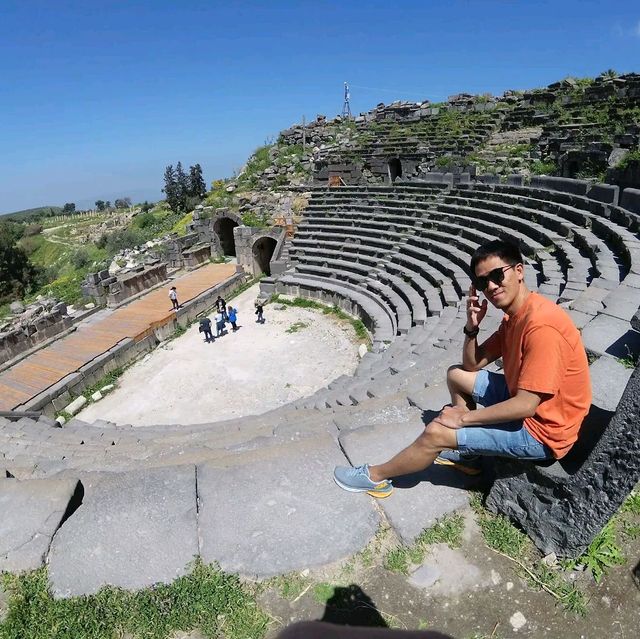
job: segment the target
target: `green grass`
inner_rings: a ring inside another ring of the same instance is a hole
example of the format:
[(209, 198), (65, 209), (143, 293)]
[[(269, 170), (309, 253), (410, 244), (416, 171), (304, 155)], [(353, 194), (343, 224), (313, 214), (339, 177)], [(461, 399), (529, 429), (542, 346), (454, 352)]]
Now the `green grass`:
[(308, 327), (310, 325), (309, 324), (299, 321), (292, 324), (287, 328), (285, 332), (291, 334), (298, 332), (303, 329)]
[(433, 526), (422, 531), (411, 546), (400, 545), (390, 550), (384, 558), (384, 565), (387, 570), (407, 575), (411, 566), (421, 564), (431, 545), (444, 542), (452, 548), (458, 548), (461, 544), (464, 521), (461, 515), (448, 515), (437, 521)]
[(565, 563), (566, 568), (572, 568), (578, 565), (583, 565), (591, 572), (596, 582), (599, 583), (610, 567), (623, 564), (625, 559), (617, 542), (616, 538), (615, 521), (612, 519), (600, 532), (593, 540), (585, 552), (578, 558)]
[(584, 616), (587, 612), (587, 600), (585, 595), (576, 585), (566, 581), (562, 572), (553, 569), (546, 565), (536, 553), (528, 537), (514, 526), (506, 517), (489, 513), (481, 504), (481, 497), (479, 493), (472, 493), (471, 506), (476, 513), (479, 526), (486, 545), (495, 552), (514, 562), (516, 574), (525, 579), (531, 587), (545, 591), (553, 597), (564, 609), (577, 615)]
[(122, 376), (125, 370), (125, 367), (119, 367), (104, 375), (100, 380), (84, 389), (82, 393), (87, 400), (91, 401), (91, 395), (107, 385), (116, 384), (118, 378)]
[(128, 634), (141, 639), (165, 639), (176, 632), (197, 629), (206, 637), (215, 638), (223, 636), (229, 639), (259, 639), (265, 635), (269, 618), (256, 604), (254, 596), (235, 576), (227, 575), (214, 567), (195, 562), (191, 573), (167, 585), (162, 585), (135, 592), (129, 592), (114, 588), (104, 588), (92, 596), (56, 600), (48, 593), (46, 568), (18, 576), (3, 575), (4, 588), (9, 594), (8, 616), (0, 626), (0, 639), (112, 639)]
[(633, 490), (625, 500), (621, 508), (620, 513), (630, 513), (634, 515), (640, 515), (640, 490)]
[(187, 225), (191, 223), (193, 219), (193, 213), (188, 213), (178, 220), (173, 226), (170, 232), (176, 233), (180, 236), (184, 236), (187, 232)]

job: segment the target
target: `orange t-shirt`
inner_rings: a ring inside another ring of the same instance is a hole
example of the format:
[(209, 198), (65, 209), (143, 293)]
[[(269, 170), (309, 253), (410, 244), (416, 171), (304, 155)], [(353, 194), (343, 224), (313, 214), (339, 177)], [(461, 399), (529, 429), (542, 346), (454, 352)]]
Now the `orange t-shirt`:
[(531, 292), (523, 305), (512, 317), (505, 315), (499, 328), (483, 345), (486, 355), (493, 359), (502, 356), (505, 377), (509, 392), (512, 397), (521, 389), (546, 395), (538, 406), (534, 416), (525, 418), (524, 425), (537, 440), (547, 445), (558, 459), (566, 455), (577, 439), (579, 428), (591, 405), (591, 389), (588, 362), (580, 334), (567, 313), (563, 309), (541, 295)]

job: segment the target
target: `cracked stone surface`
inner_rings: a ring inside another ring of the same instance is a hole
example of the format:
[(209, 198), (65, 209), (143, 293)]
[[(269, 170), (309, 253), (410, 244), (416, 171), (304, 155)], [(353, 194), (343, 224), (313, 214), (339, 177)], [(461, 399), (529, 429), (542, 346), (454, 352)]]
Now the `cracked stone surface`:
[(317, 448), (231, 468), (218, 468), (207, 463), (198, 467), (199, 525), (202, 558), (205, 563), (218, 562), (223, 570), (249, 576), (265, 577), (324, 564), (342, 559), (361, 550), (376, 533), (379, 522), (379, 516), (370, 498), (344, 492), (334, 484), (331, 472), (335, 465), (347, 462), (330, 435), (321, 437)]
[[(461, 473), (445, 467), (433, 465), (425, 471), (393, 479), (395, 490), (391, 496), (380, 501), (380, 505), (394, 528), (405, 543), (411, 543), (423, 529), (432, 526), (437, 519), (467, 505), (470, 497), (465, 489), (474, 481)], [(409, 422), (394, 424), (372, 425), (355, 430), (340, 436), (340, 441), (351, 462), (355, 466), (365, 463), (378, 464), (386, 461), (414, 441), (424, 428), (422, 417)], [(364, 497), (358, 493), (350, 496), (355, 503)]]
[(49, 557), (49, 575), (54, 596), (63, 597), (96, 593), (104, 584), (130, 589), (138, 589), (158, 583), (169, 583), (188, 572), (188, 566), (198, 554), (196, 511), (196, 490), (195, 467), (186, 465), (175, 467), (117, 474), (98, 483), (78, 510), (65, 523), (54, 537)]
[(74, 479), (52, 480), (8, 480), (0, 482), (0, 567), (0, 571), (18, 572), (36, 569), (43, 565), (52, 537), (58, 528), (75, 490), (78, 481)]

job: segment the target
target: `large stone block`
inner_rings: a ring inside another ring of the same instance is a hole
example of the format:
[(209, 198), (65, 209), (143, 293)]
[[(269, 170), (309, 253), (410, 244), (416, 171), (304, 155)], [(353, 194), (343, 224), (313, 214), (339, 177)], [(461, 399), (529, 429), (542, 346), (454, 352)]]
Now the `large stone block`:
[(640, 479), (640, 369), (636, 368), (627, 385), (613, 417), (609, 421), (610, 413), (593, 409), (582, 428), (578, 442), (565, 458), (548, 467), (527, 463), (502, 461), (496, 462), (496, 479), (488, 496), (487, 505), (492, 510), (508, 516), (523, 528), (543, 553), (555, 552), (559, 557), (574, 557), (579, 556), (619, 508)]
[(43, 565), (53, 536), (64, 517), (78, 489), (78, 480), (67, 479), (61, 480), (50, 479), (46, 480), (8, 480), (0, 482), (0, 560), (0, 571), (17, 572), (37, 569)]
[(120, 474), (104, 478), (91, 491), (80, 508), (67, 520), (54, 537), (49, 556), (49, 575), (54, 596), (65, 597), (93, 594), (106, 584), (133, 590), (159, 583), (169, 583), (188, 572), (188, 566), (198, 554), (196, 511), (196, 479), (194, 466), (180, 466), (171, 468), (153, 469)]
[[(218, 562), (223, 570), (244, 575), (266, 577), (340, 560), (361, 550), (375, 534), (380, 519), (369, 497), (344, 492), (334, 484), (330, 473), (333, 466), (348, 463), (328, 434), (318, 441), (316, 447), (292, 451), (285, 455), (228, 468), (205, 464), (198, 467), (199, 527), (202, 560), (206, 562)], [(268, 491), (256, 491), (256, 485), (270, 486)]]
[(618, 205), (619, 197), (619, 187), (615, 185), (603, 184), (594, 184), (588, 188), (587, 195), (590, 198), (598, 201), (616, 206)]
[(621, 207), (633, 212), (640, 214), (640, 189), (627, 188), (623, 191), (620, 203)]

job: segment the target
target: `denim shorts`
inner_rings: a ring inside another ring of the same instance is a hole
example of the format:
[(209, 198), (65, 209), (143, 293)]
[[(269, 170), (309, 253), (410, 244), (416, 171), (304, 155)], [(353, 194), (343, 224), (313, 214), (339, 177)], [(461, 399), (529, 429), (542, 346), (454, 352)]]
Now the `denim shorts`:
[[(474, 426), (465, 426), (456, 431), (458, 448), (461, 453), (471, 455), (480, 455), (506, 457), (530, 460), (541, 460), (554, 458), (551, 449), (534, 438), (523, 425), (523, 419), (494, 425)], [(510, 397), (504, 375), (484, 370), (480, 370), (477, 374), (472, 393), (473, 398), (477, 405), (487, 407), (505, 401)]]

